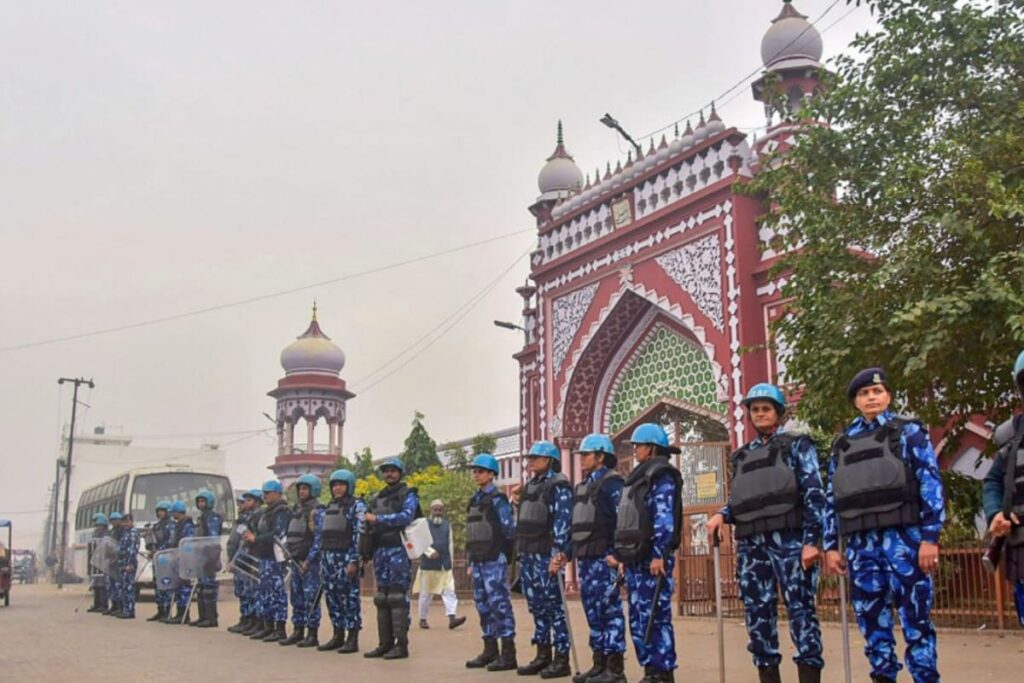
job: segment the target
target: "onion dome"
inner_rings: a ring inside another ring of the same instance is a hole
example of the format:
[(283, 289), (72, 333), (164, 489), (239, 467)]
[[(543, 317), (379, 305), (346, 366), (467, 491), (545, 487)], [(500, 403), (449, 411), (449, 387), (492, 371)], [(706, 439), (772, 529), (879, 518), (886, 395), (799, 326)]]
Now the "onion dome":
[(303, 374), (318, 374), (338, 376), (345, 364), (345, 356), (342, 350), (323, 333), (318, 323), (315, 304), (314, 303), (312, 320), (306, 331), (282, 351), (280, 361), (286, 375)]
[(708, 132), (709, 137), (713, 136), (724, 131), (726, 127), (724, 123), (718, 115), (716, 111), (714, 103), (711, 104), (711, 112), (706, 124), (706, 128)]
[(695, 141), (699, 143), (707, 139), (709, 132), (707, 128), (707, 124), (704, 117), (703, 110), (701, 110), (698, 124), (694, 132)]
[(695, 136), (691, 124), (689, 120), (687, 120), (686, 127), (681, 138), (682, 143), (684, 148), (692, 146), (695, 142)]
[(806, 16), (798, 12), (793, 6), (790, 0), (784, 0), (783, 8), (763, 37), (761, 44), (761, 53), (763, 64), (769, 69), (780, 65), (784, 62), (795, 60), (807, 61), (818, 63), (823, 52), (822, 34), (808, 21)]
[(551, 193), (561, 193), (571, 191), (578, 191), (583, 185), (583, 174), (575, 163), (573, 157), (566, 151), (563, 141), (562, 124), (559, 120), (557, 131), (557, 145), (552, 155), (548, 157), (547, 162), (540, 172), (538, 178), (538, 186), (542, 196)]

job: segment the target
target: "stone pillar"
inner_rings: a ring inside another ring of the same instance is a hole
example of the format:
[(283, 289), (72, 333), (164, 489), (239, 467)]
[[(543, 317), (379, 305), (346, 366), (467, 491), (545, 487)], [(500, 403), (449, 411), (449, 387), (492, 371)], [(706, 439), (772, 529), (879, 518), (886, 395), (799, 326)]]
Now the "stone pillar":
[(286, 454), (292, 452), (294, 449), (294, 421), (290, 421), (286, 423)]
[(307, 425), (307, 453), (311, 454), (314, 453), (314, 435), (316, 419), (315, 417), (306, 417)]
[(337, 455), (336, 447), (336, 423), (332, 420), (328, 420), (328, 452), (333, 455)]

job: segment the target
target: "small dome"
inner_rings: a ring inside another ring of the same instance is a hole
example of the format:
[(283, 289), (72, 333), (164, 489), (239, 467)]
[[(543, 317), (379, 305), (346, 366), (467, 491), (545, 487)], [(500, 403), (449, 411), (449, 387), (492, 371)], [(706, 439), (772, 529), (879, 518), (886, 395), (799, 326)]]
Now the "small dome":
[(541, 193), (573, 191), (581, 189), (583, 185), (583, 174), (563, 145), (562, 124), (560, 120), (558, 124), (557, 144), (554, 152), (547, 160), (538, 177), (538, 187)]
[(713, 136), (724, 131), (726, 127), (724, 123), (718, 115), (713, 103), (712, 102), (711, 113), (706, 123), (706, 127), (709, 137)]
[(820, 33), (807, 19), (794, 8), (789, 0), (785, 0), (782, 10), (763, 37), (761, 44), (761, 53), (763, 64), (769, 68), (780, 61), (797, 58), (809, 59), (814, 62), (819, 62), (823, 52), (823, 45)]
[(342, 350), (329, 339), (320, 329), (316, 315), (316, 308), (314, 304), (313, 318), (307, 330), (281, 352), (280, 361), (286, 375), (301, 374), (329, 374), (337, 377), (345, 365), (345, 356)]

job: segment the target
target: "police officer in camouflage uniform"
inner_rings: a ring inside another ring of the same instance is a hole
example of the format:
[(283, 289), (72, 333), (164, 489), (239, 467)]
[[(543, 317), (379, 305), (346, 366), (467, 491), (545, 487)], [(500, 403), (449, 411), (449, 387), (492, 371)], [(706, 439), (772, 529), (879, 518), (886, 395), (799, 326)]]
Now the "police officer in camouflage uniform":
[[(930, 573), (939, 566), (939, 537), (945, 518), (943, 489), (936, 458), (925, 427), (919, 421), (897, 416), (889, 410), (892, 396), (883, 368), (868, 368), (858, 373), (848, 385), (848, 396), (861, 414), (835, 442), (829, 467), (824, 530), (825, 557), (830, 570), (851, 577), (851, 602), (866, 643), (865, 649), (874, 683), (893, 683), (901, 666), (896, 654), (891, 611), (895, 604), (903, 626), (907, 667), (915, 683), (933, 683), (940, 680), (937, 667), (936, 632), (929, 616), (934, 595)], [(845, 540), (845, 557), (840, 552), (840, 537)]]
[(589, 644), (593, 655), (593, 666), (588, 671), (579, 673), (573, 678), (574, 683), (625, 683), (623, 655), (625, 650), (625, 625), (617, 570), (612, 548), (618, 508), (624, 480), (614, 469), (617, 459), (611, 439), (604, 434), (590, 434), (583, 439), (577, 452), (584, 479), (576, 487), (572, 523), (573, 556), (578, 560), (580, 595), (590, 630)]
[[(516, 549), (520, 560), (521, 584), (536, 628), (532, 641), (536, 647), (536, 656), (531, 662), (516, 669), (519, 675), (539, 675), (546, 679), (571, 675), (568, 658), (570, 645), (567, 622), (559, 586), (560, 573), (571, 557), (570, 529), (573, 503), (573, 491), (568, 479), (560, 473), (560, 452), (556, 445), (548, 441), (537, 441), (527, 453), (527, 465), (533, 476), (525, 486), (517, 485), (511, 493), (518, 506)], [(552, 631), (554, 643), (554, 656), (552, 656)]]
[(124, 513), (120, 522), (123, 530), (118, 543), (118, 564), (120, 571), (121, 611), (115, 615), (122, 619), (135, 619), (136, 592), (136, 576), (138, 568), (138, 555), (140, 544), (140, 531), (134, 527), (133, 516), (129, 513)]
[(820, 552), (817, 547), (821, 534), (825, 499), (814, 442), (806, 435), (783, 433), (781, 426), (787, 408), (782, 390), (772, 384), (756, 384), (742, 402), (758, 435), (729, 458), (730, 496), (728, 504), (707, 523), (709, 538), (713, 543), (724, 522), (734, 526), (736, 538), (737, 577), (744, 606), (749, 644), (761, 683), (781, 683), (779, 641), (777, 626), (777, 594), (781, 593), (785, 601), (800, 683), (818, 683), (823, 668), (821, 631), (816, 615), (815, 600)]
[[(669, 445), (666, 432), (659, 424), (647, 423), (637, 426), (631, 437), (637, 464), (626, 479), (621, 497), (614, 540), (614, 554), (624, 567), (629, 599), (630, 631), (639, 662), (646, 672), (640, 683), (660, 683), (674, 681), (674, 673), (677, 663), (672, 615), (673, 572), (675, 561), (675, 551), (679, 547), (682, 527), (681, 474), (668, 460), (669, 455), (679, 453), (679, 449)], [(651, 640), (645, 641), (646, 628), (653, 614)]]
[[(489, 453), (481, 453), (475, 457), (470, 466), (473, 479), (477, 487), (467, 506), (466, 529), (466, 548), (475, 604), (479, 615), (483, 637), (483, 650), (477, 657), (466, 662), (466, 668), (486, 668), (490, 672), (516, 669), (515, 625), (508, 578), (508, 570), (515, 534), (515, 523), (512, 509), (507, 497), (499, 491), (493, 482), (499, 471), (497, 459)], [(498, 644), (500, 638), (501, 645), (500, 655)]]
[(287, 598), (285, 583), (285, 563), (275, 557), (275, 545), (285, 541), (291, 515), (284, 497), (283, 487), (278, 480), (268, 480), (262, 487), (265, 508), (260, 514), (256, 522), (256, 528), (245, 533), (243, 538), (253, 546), (253, 553), (260, 561), (260, 601), (263, 611), (263, 628), (251, 635), (251, 639), (267, 642), (278, 642), (286, 638)]
[[(238, 623), (228, 628), (228, 632), (241, 633), (248, 629), (259, 616), (255, 598), (258, 593), (258, 582), (240, 572), (236, 568), (232, 568), (234, 573), (233, 582), (233, 593), (239, 601), (240, 619)], [(227, 541), (227, 554), (230, 561), (234, 561), (240, 550), (245, 553), (243, 536), (257, 510), (262, 498), (262, 492), (256, 488), (245, 492), (238, 496), (238, 520)]]
[(297, 645), (301, 647), (314, 647), (318, 645), (318, 630), (321, 614), (318, 597), (321, 581), (318, 532), (322, 524), (324, 507), (317, 502), (322, 486), (319, 478), (311, 473), (299, 477), (296, 483), (297, 502), (291, 513), (286, 539), (287, 549), (300, 570), (293, 574), (290, 584), (293, 631), (290, 637), (279, 642), (281, 646)]
[[(1024, 415), (1017, 415), (996, 429), (995, 436), (997, 451), (983, 485), (983, 503), (990, 533), (995, 537), (1005, 537), (1003, 554), (1006, 580), (1013, 586), (1016, 607), (1020, 625), (1024, 628), (1024, 526), (1022, 522), (1024, 518)], [(1016, 360), (1013, 375), (1020, 396), (1024, 399), (1024, 350)]]
[[(86, 611), (101, 613), (108, 609), (108, 577), (103, 573), (90, 576), (90, 582), (93, 592), (93, 606)], [(101, 513), (97, 513), (93, 515), (94, 530), (92, 536), (95, 542), (91, 542), (89, 548), (90, 554), (89, 558), (90, 568), (92, 567), (92, 555), (99, 541), (109, 535), (107, 516)]]
[[(217, 627), (218, 623), (217, 605), (219, 586), (216, 576), (205, 576), (198, 579), (196, 589), (198, 596), (199, 619), (190, 625), (203, 628)], [(200, 512), (195, 527), (195, 537), (218, 537), (222, 534), (223, 518), (215, 509), (215, 496), (211, 491), (204, 489), (198, 492), (195, 499), (195, 503)]]
[(324, 583), (327, 606), (333, 629), (332, 638), (316, 648), (321, 651), (336, 650), (343, 655), (358, 652), (358, 634), (361, 629), (360, 571), (359, 544), (366, 507), (363, 501), (354, 497), (355, 475), (345, 468), (333, 471), (328, 480), (332, 498), (323, 513), (317, 542), (321, 550), (321, 578)]
[[(171, 504), (171, 515), (173, 520), (170, 547), (174, 548), (179, 546), (182, 539), (196, 535), (193, 521), (187, 514), (187, 508), (184, 501), (178, 500)], [(183, 582), (177, 589), (175, 598), (176, 606), (176, 612), (173, 617), (169, 615), (160, 623), (172, 624), (190, 623), (189, 604), (190, 591), (188, 584)]]
[[(249, 540), (250, 534), (255, 535), (258, 531), (261, 518), (264, 512), (263, 505), (263, 493), (262, 488), (250, 489), (248, 498), (254, 503), (251, 513), (246, 523), (246, 527), (242, 532), (242, 540), (246, 545), (246, 553), (254, 560), (256, 577), (254, 582), (251, 586), (250, 605), (251, 623), (244, 629), (238, 633), (249, 638), (264, 630), (265, 624), (264, 616), (265, 608), (263, 601), (262, 582), (262, 571), (263, 563), (259, 552), (254, 543)], [(270, 632), (274, 631), (272, 623)]]
[[(118, 616), (122, 611), (122, 584), (118, 561), (113, 575), (108, 577), (110, 604), (103, 612), (104, 615), (113, 616)], [(121, 540), (124, 534), (124, 528), (121, 522), (122, 518), (122, 513), (115, 511), (109, 515), (109, 521), (111, 524), (110, 535), (119, 548)]]
[(411, 564), (399, 534), (415, 519), (423, 517), (417, 491), (403, 483), (404, 465), (399, 458), (389, 458), (378, 467), (386, 483), (385, 488), (372, 497), (364, 517), (367, 526), (364, 538), (364, 555), (372, 557), (377, 590), (374, 596), (374, 603), (377, 609), (379, 646), (363, 655), (368, 658), (400, 659), (408, 657), (408, 633), (410, 621), (410, 604)]
[[(172, 524), (170, 516), (171, 502), (164, 500), (158, 502), (154, 509), (158, 520), (150, 527), (146, 549), (151, 559), (156, 552), (169, 548), (172, 540)], [(170, 613), (170, 606), (173, 595), (173, 590), (162, 590), (158, 588), (155, 578), (156, 567), (154, 563), (153, 568), (154, 574), (155, 600), (157, 607), (157, 612), (146, 620), (150, 622), (163, 621)]]

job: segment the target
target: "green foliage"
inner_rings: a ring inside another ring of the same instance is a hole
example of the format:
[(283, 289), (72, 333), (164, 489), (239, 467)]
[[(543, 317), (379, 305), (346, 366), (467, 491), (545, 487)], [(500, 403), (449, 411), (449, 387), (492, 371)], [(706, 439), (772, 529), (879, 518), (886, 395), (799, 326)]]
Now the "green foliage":
[(497, 447), (497, 440), (492, 436), (486, 433), (482, 433), (474, 437), (472, 444), (472, 452), (474, 456), (483, 453), (493, 454)]
[(871, 1), (881, 30), (859, 35), (851, 45), (862, 56), (835, 59), (824, 95), (813, 99), (800, 116), (809, 121), (828, 121), (828, 126), (807, 125), (784, 157), (761, 156), (762, 170), (744, 190), (761, 197), (774, 210), (760, 219), (780, 236), (776, 248), (790, 250), (776, 271), (790, 270), (784, 294), (793, 297), (790, 313), (773, 326), (794, 352), (787, 364), (787, 379), (804, 387), (798, 418), (829, 432), (848, 419), (852, 411), (845, 395), (846, 379), (865, 366), (886, 366), (900, 410), (912, 410), (930, 424), (944, 424), (950, 415), (956, 431), (972, 413), (1005, 419), (1012, 404), (1011, 363), (1024, 342), (1024, 92), (1024, 0), (982, 4), (957, 0)]
[(451, 442), (442, 446), (442, 450), (445, 456), (445, 463), (447, 468), (458, 470), (468, 467), (469, 459), (463, 447), (455, 442)]
[(468, 471), (460, 470), (443, 469), (439, 466), (434, 466), (408, 478), (409, 486), (416, 486), (419, 490), (420, 501), (425, 513), (429, 514), (427, 508), (431, 500), (440, 499), (445, 503), (446, 514), (452, 525), (455, 548), (465, 547), (465, 527), (466, 507), (476, 488)]
[(372, 450), (368, 447), (364, 447), (361, 452), (356, 454), (354, 465), (352, 469), (357, 479), (365, 478), (374, 474), (373, 455)]
[(973, 478), (951, 470), (945, 470), (941, 473), (946, 500), (947, 520), (940, 540), (944, 546), (959, 543), (975, 543), (979, 537), (976, 522), (977, 513), (982, 509), (982, 482)]
[(404, 443), (404, 449), (402, 457), (406, 470), (406, 474), (410, 475), (434, 465), (441, 465), (437, 453), (437, 444), (430, 436), (422, 422), (424, 415), (417, 411), (414, 416), (410, 433)]

